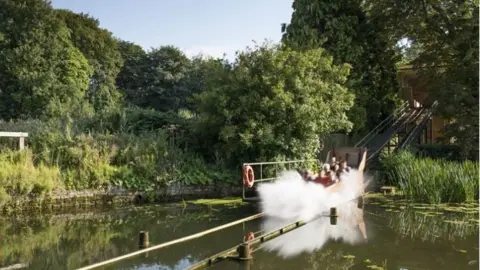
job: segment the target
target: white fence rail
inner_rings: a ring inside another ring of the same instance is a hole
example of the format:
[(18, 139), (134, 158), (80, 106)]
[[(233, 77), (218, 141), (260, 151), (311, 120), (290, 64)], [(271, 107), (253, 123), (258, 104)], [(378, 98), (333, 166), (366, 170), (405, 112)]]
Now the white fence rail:
[(28, 133), (22, 132), (4, 132), (0, 131), (0, 137), (19, 138), (19, 148), (20, 150), (24, 150), (25, 146), (25, 138), (29, 137), (28, 136)]

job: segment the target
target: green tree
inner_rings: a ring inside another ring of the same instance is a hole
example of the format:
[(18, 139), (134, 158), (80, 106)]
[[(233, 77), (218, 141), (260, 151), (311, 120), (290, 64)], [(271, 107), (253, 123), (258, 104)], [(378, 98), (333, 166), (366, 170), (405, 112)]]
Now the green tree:
[(413, 43), (409, 40), (408, 39), (404, 39), (400, 41), (399, 41), (395, 49), (396, 49), (399, 56), (400, 56), (400, 59), (396, 66), (400, 66), (409, 65), (414, 62), (415, 58), (416, 60), (422, 52), (423, 50), (422, 44), (418, 42)]
[(181, 50), (173, 46), (164, 46), (154, 49), (147, 54), (146, 67), (144, 74), (144, 85), (141, 90), (144, 97), (139, 106), (153, 108), (160, 111), (166, 111), (177, 110), (186, 106), (187, 100), (190, 95), (189, 90), (186, 86), (186, 78), (191, 66), (190, 61)]
[(356, 95), (355, 105), (349, 113), (349, 117), (352, 121), (357, 132), (365, 131), (372, 128), (393, 111), (397, 100), (398, 87), (396, 79), (395, 58), (395, 50), (388, 48), (388, 43), (377, 34), (377, 22), (370, 20), (367, 16), (360, 1), (344, 0), (339, 1), (323, 0), (295, 0), (293, 4), (293, 12), (290, 24), (282, 26), (283, 37), (282, 41), (293, 48), (298, 49), (305, 49), (321, 47), (325, 48), (329, 54), (333, 56), (335, 64), (348, 63), (352, 65), (352, 71), (348, 81), (348, 86)]
[(466, 0), (458, 1), (446, 0), (441, 2), (430, 0), (423, 1), (413, 0), (403, 1), (369, 0), (367, 3), (370, 14), (377, 20), (384, 22), (382, 31), (392, 43), (407, 38), (411, 43), (411, 48), (416, 48), (416, 55), (411, 62), (423, 78), (432, 98), (439, 102), (438, 114), (450, 122), (445, 129), (445, 139), (456, 138), (455, 142), (462, 150), (465, 158), (472, 152), (478, 154), (478, 121), (479, 113), (478, 78), (479, 20), (478, 0)]
[(187, 101), (185, 108), (191, 111), (195, 111), (195, 99), (191, 98), (196, 94), (198, 94), (214, 86), (211, 84), (215, 84), (217, 78), (222, 78), (222, 74), (229, 71), (226, 67), (230, 64), (224, 59), (219, 58), (205, 57), (201, 55), (193, 57), (190, 68), (185, 79), (185, 87), (189, 90)]
[(353, 105), (354, 96), (344, 87), (349, 71), (348, 65), (333, 65), (333, 59), (321, 48), (298, 52), (285, 47), (264, 45), (239, 53), (234, 64), (222, 63), (223, 70), (215, 77), (209, 79), (207, 90), (195, 96), (199, 116), (197, 140), (204, 144), (213, 157), (219, 151), (232, 166), (246, 160), (272, 160), (310, 157), (314, 155), (320, 136), (338, 130), (349, 130), (353, 125), (347, 118), (346, 113)]
[(64, 115), (69, 112), (81, 113), (85, 107), (85, 96), (92, 70), (82, 53), (71, 44), (68, 30), (62, 22), (56, 19), (49, 2), (38, 0), (14, 1), (0, 0), (0, 118), (9, 119), (47, 116), (47, 117)]
[(89, 99), (95, 110), (99, 112), (113, 108), (119, 105), (120, 93), (116, 87), (116, 78), (123, 64), (117, 41), (108, 30), (100, 28), (98, 20), (89, 16), (88, 14), (77, 14), (67, 10), (56, 10), (57, 17), (66, 23), (71, 32), (71, 39), (73, 43), (84, 55), (88, 60), (89, 64), (94, 68), (94, 73), (91, 79), (88, 94)]
[(123, 65), (121, 70), (116, 79), (117, 88), (124, 94), (125, 101), (127, 104), (138, 105), (143, 103), (145, 99), (145, 91), (141, 91), (146, 88), (145, 80), (146, 76), (146, 71), (148, 70), (147, 61), (147, 54), (142, 47), (131, 42), (121, 40), (118, 42), (120, 51), (123, 61)]

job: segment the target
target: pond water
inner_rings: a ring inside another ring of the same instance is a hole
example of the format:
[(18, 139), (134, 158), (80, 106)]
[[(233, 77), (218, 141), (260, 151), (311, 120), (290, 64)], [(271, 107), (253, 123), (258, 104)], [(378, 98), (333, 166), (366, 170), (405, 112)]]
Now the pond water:
[[(336, 225), (331, 225), (328, 217), (320, 218), (304, 226), (268, 242), (253, 254), (254, 259), (247, 263), (232, 261), (223, 261), (209, 268), (217, 269), (479, 269), (478, 203), (459, 207), (445, 206), (434, 208), (427, 205), (407, 205), (401, 202), (370, 202), (365, 204), (363, 210), (355, 207), (339, 209), (339, 218)], [(210, 205), (194, 205), (170, 204), (106, 209), (88, 212), (0, 218), (0, 269), (74, 269), (138, 250), (138, 234), (142, 229), (149, 232), (150, 242), (154, 245), (214, 227), (258, 212), (254, 204)], [(289, 222), (264, 218), (242, 224), (184, 243), (136, 256), (98, 269), (183, 269), (209, 256), (239, 244), (248, 232), (267, 231)]]

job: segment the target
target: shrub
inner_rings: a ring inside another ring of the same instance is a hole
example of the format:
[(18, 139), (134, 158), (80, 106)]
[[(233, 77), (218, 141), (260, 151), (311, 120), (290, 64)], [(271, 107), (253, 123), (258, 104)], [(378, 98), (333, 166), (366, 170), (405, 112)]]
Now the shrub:
[(25, 131), (30, 133), (27, 141), (29, 150), (25, 152), (17, 152), (7, 149), (8, 144), (0, 144), (5, 149), (0, 155), (1, 165), (0, 182), (5, 189), (0, 190), (0, 201), (11, 195), (21, 195), (32, 194), (45, 191), (51, 191), (54, 186), (69, 189), (95, 189), (113, 187), (150, 191), (177, 181), (186, 184), (209, 184), (221, 182), (225, 183), (236, 179), (229, 168), (221, 167), (221, 163), (214, 165), (207, 164), (201, 156), (179, 148), (169, 132), (162, 129), (148, 130), (136, 130), (136, 133), (127, 133), (117, 132), (111, 134), (94, 130), (87, 132), (82, 127), (84, 123), (79, 123), (70, 119), (55, 122), (23, 121), (17, 124), (11, 123), (0, 123), (0, 128), (8, 130)]
[(59, 187), (63, 186), (61, 181), (60, 168), (53, 166), (46, 166), (41, 163), (34, 166), (32, 151), (28, 150), (19, 152), (18, 151), (4, 150), (0, 154), (0, 203), (7, 201), (9, 199), (9, 195), (26, 195), (31, 194), (42, 195), (46, 194)]
[[(435, 159), (444, 159), (454, 161), (461, 161), (462, 159), (461, 150), (459, 146), (455, 145), (433, 144), (425, 144), (421, 145), (417, 145), (412, 148), (417, 156), (425, 157), (429, 157)], [(478, 160), (473, 150), (468, 157), (471, 160)]]
[(478, 186), (479, 164), (471, 161), (457, 162), (428, 158), (415, 157), (412, 153), (405, 151), (381, 157), (382, 170), (382, 174), (386, 177), (389, 184), (396, 185), (400, 187), (404, 192), (408, 199), (432, 203), (459, 202), (472, 201), (478, 199)]
[(350, 69), (349, 65), (334, 65), (333, 58), (320, 49), (301, 51), (294, 51), (281, 45), (270, 45), (266, 43), (240, 53), (232, 65), (225, 65), (219, 76), (207, 78), (207, 89), (193, 98), (198, 116), (197, 124), (193, 128), (198, 135), (197, 142), (201, 151), (211, 157), (220, 152), (230, 166), (237, 166), (246, 160), (253, 161), (278, 161), (288, 159), (309, 159), (314, 157), (320, 136), (333, 132), (350, 130), (353, 124), (347, 118), (346, 114), (354, 104), (354, 96), (345, 86)]

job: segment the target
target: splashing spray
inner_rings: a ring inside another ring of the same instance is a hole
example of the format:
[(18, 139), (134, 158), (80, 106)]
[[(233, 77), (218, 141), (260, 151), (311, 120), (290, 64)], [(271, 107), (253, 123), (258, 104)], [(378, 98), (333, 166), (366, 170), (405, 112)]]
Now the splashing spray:
[[(305, 181), (297, 171), (286, 171), (281, 173), (276, 182), (259, 184), (257, 191), (260, 197), (260, 207), (267, 217), (262, 223), (262, 230), (271, 231), (299, 220), (309, 222), (305, 226), (262, 244), (267, 251), (277, 251), (280, 256), (285, 258), (298, 255), (303, 252), (311, 252), (322, 247), (329, 239), (342, 240), (350, 244), (356, 244), (366, 239), (366, 231), (364, 230), (363, 209), (359, 209), (354, 199), (363, 194), (366, 186), (363, 173), (353, 168), (340, 176), (340, 182), (326, 188), (320, 184)], [(328, 218), (318, 216), (328, 214), (330, 207), (336, 207), (341, 221), (336, 226), (331, 226)]]
[(293, 219), (307, 222), (332, 207), (337, 207), (342, 204), (355, 199), (363, 193), (365, 188), (364, 177), (362, 173), (355, 169), (351, 169), (340, 176), (340, 182), (328, 187), (316, 183), (304, 181), (301, 176), (297, 171), (285, 171), (280, 174), (275, 182), (259, 184), (257, 189), (260, 199), (260, 205), (261, 209), (267, 216), (290, 220)]

